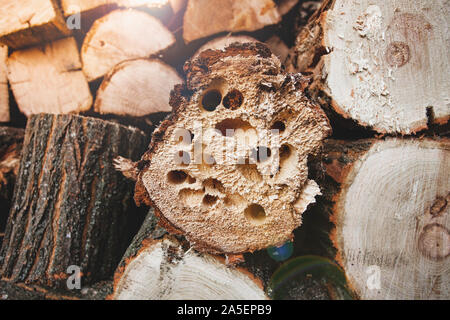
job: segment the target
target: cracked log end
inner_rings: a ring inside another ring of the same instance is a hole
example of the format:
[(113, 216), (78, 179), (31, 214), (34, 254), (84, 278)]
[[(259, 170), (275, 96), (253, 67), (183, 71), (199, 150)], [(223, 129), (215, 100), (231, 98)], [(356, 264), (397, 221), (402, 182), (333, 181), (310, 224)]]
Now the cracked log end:
[[(241, 253), (258, 250), (283, 243), (292, 237), (292, 231), (301, 225), (302, 213), (320, 191), (315, 182), (308, 180), (307, 158), (321, 147), (322, 141), (331, 131), (328, 120), (322, 110), (310, 101), (299, 91), (306, 81), (299, 75), (286, 75), (281, 73), (279, 60), (262, 44), (258, 43), (233, 44), (224, 51), (206, 51), (200, 54), (199, 58), (186, 64), (187, 88), (179, 86), (173, 91), (171, 101), (174, 111), (170, 119), (164, 122), (154, 135), (150, 150), (143, 158), (149, 164), (140, 172), (137, 190), (140, 202), (153, 203), (166, 226), (186, 236), (195, 249), (215, 253)], [(143, 201), (143, 193), (148, 193), (149, 199)]]
[(413, 8), (408, 1), (370, 1), (366, 0), (355, 3), (342, 0), (327, 0), (309, 24), (299, 34), (295, 50), (295, 71), (300, 72), (309, 72), (315, 74), (314, 87), (332, 99), (331, 108), (342, 117), (354, 120), (363, 126), (369, 127), (381, 133), (391, 133), (412, 134), (427, 128), (427, 108), (434, 113), (433, 123), (442, 124), (448, 122), (450, 115), (450, 109), (448, 101), (450, 65), (447, 60), (450, 40), (446, 28), (445, 0), (434, 1), (432, 5), (426, 1), (418, 1)]
[(10, 120), (9, 92), (8, 91), (7, 68), (8, 47), (0, 45), (0, 122), (9, 122)]
[(48, 44), (43, 48), (37, 47), (14, 52), (8, 59), (8, 76), (13, 93), (20, 110), (28, 117), (33, 114), (43, 113), (62, 114), (86, 111), (92, 106), (92, 98), (87, 81), (81, 69), (81, 64), (77, 46), (74, 38), (66, 38)]
[(448, 271), (450, 267), (450, 161), (450, 143), (449, 139), (431, 140), (417, 140), (389, 139), (385, 140), (365, 140), (353, 142), (328, 141), (324, 148), (326, 151), (325, 162), (326, 173), (338, 184), (335, 192), (329, 183), (327, 193), (334, 204), (332, 219), (336, 227), (331, 237), (338, 252), (337, 259), (345, 271), (351, 286), (361, 299), (448, 299), (450, 295), (450, 275)]
[(110, 298), (117, 300), (181, 300), (185, 299), (202, 300), (263, 300), (267, 299), (261, 283), (247, 271), (239, 268), (228, 268), (221, 259), (207, 254), (200, 254), (192, 250), (186, 250), (179, 241), (172, 237), (166, 237), (161, 240), (148, 241), (137, 255), (127, 260), (125, 264), (116, 276), (114, 293)]

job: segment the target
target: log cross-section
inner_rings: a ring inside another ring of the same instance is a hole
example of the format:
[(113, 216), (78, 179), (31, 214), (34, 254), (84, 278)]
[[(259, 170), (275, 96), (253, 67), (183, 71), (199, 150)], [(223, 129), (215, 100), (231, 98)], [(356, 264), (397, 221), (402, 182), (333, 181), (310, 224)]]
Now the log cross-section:
[(0, 42), (12, 48), (16, 49), (40, 44), (70, 35), (70, 31), (67, 27), (57, 0), (22, 0), (18, 1), (4, 0), (0, 0)]
[(343, 141), (328, 141), (324, 146), (323, 167), (328, 178), (322, 187), (325, 198), (320, 203), (324, 211), (331, 211), (332, 221), (337, 225), (331, 236), (337, 251), (337, 259), (345, 270), (350, 285), (361, 299), (448, 299), (450, 295), (450, 275), (448, 271), (450, 267), (450, 161), (450, 144), (448, 139), (425, 140), (398, 139), (373, 140)]
[(238, 254), (283, 244), (291, 238), (293, 230), (301, 225), (302, 214), (320, 192), (316, 183), (308, 178), (307, 158), (318, 151), (324, 138), (331, 132), (326, 115), (319, 107), (298, 91), (306, 82), (302, 76), (282, 74), (280, 62), (263, 43), (235, 43), (224, 50), (207, 50), (186, 64), (187, 87), (177, 86), (173, 92), (171, 101), (174, 111), (171, 118), (163, 123), (155, 133), (149, 152), (144, 155), (136, 190), (136, 199), (145, 203), (153, 202), (159, 215), (170, 231), (185, 234), (194, 248), (212, 253)]

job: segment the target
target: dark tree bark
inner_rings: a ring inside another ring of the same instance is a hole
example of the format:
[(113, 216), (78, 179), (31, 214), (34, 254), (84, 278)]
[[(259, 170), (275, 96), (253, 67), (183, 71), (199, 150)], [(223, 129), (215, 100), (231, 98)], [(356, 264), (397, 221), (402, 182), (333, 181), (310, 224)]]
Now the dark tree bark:
[(10, 281), (52, 287), (63, 287), (68, 277), (67, 268), (73, 265), (81, 267), (83, 285), (110, 278), (141, 221), (139, 215), (127, 213), (132, 205), (133, 183), (128, 181), (113, 168), (113, 159), (119, 156), (137, 160), (147, 146), (147, 139), (141, 131), (101, 120), (71, 115), (58, 116), (43, 114), (30, 117), (27, 127), (19, 173), (15, 190), (13, 203), (0, 256), (2, 278)]

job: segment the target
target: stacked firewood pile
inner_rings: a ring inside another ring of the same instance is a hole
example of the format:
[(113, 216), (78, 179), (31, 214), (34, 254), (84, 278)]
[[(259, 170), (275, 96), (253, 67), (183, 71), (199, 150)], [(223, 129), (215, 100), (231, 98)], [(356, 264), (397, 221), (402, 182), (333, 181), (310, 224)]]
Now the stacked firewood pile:
[(411, 1), (187, 0), (0, 0), (0, 244), (0, 299), (446, 299), (450, 298), (450, 164), (449, 115), (450, 71), (448, 22), (445, 1)]

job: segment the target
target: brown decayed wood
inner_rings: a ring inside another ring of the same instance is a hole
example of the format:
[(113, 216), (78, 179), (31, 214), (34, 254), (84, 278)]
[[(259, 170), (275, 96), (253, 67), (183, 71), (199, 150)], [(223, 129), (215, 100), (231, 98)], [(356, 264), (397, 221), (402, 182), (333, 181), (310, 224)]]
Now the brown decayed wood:
[[(151, 203), (157, 208), (156, 212), (166, 224), (172, 225), (172, 229), (182, 232), (196, 249), (209, 252), (237, 254), (248, 251), (258, 250), (270, 245), (280, 244), (290, 238), (292, 230), (301, 224), (300, 219), (288, 226), (278, 227), (273, 224), (279, 211), (270, 211), (268, 222), (259, 224), (250, 217), (244, 218), (244, 207), (229, 211), (221, 208), (223, 199), (211, 196), (211, 201), (218, 200), (218, 207), (207, 208), (222, 218), (213, 223), (205, 221), (198, 214), (206, 215), (206, 207), (180, 203), (178, 195), (172, 199), (172, 192), (183, 191), (166, 184), (168, 165), (172, 167), (171, 156), (174, 151), (165, 150), (163, 142), (171, 142), (175, 126), (182, 127), (188, 122), (207, 116), (206, 126), (215, 127), (209, 120), (217, 124), (227, 123), (226, 119), (239, 119), (252, 122), (256, 120), (242, 114), (243, 110), (263, 103), (264, 99), (268, 99), (267, 103), (274, 109), (274, 114), (284, 113), (276, 110), (277, 100), (284, 105), (305, 105), (304, 114), (295, 120), (315, 133), (307, 139), (314, 144), (310, 146), (303, 145), (304, 149), (294, 149), (297, 144), (291, 140), (292, 152), (313, 152), (320, 144), (320, 139), (330, 133), (327, 120), (320, 108), (311, 103), (304, 97), (293, 98), (290, 94), (290, 88), (300, 88), (306, 85), (301, 77), (280, 75), (279, 62), (263, 44), (257, 43), (246, 44), (233, 44), (224, 51), (205, 51), (196, 59), (186, 64), (187, 88), (178, 85), (172, 94), (171, 103), (174, 111), (170, 119), (164, 122), (154, 134), (149, 152), (142, 159), (142, 168), (137, 185), (135, 198), (138, 202)], [(294, 216), (299, 218), (318, 190), (314, 187), (314, 183), (306, 179), (307, 174), (301, 162), (280, 172), (285, 172), (272, 178), (275, 184), (282, 181), (293, 188), (284, 190), (289, 195), (292, 191), (297, 202)], [(244, 96), (244, 102), (240, 108), (229, 108), (227, 112), (219, 105), (216, 112), (205, 113), (198, 105), (210, 85), (215, 88), (213, 79), (224, 79), (230, 91), (237, 90)], [(193, 168), (184, 167), (178, 169), (188, 173), (191, 178), (201, 185), (212, 179), (212, 177)], [(229, 193), (232, 197), (232, 183), (223, 183), (223, 176), (241, 175), (228, 166), (230, 172), (214, 174), (226, 190), (224, 196)], [(235, 233), (240, 241), (234, 242), (227, 231), (227, 239), (223, 238), (222, 222), (224, 227), (232, 225), (236, 228), (244, 229)], [(257, 191), (258, 186), (248, 187), (255, 181), (248, 181), (242, 176), (241, 183), (246, 182), (246, 186), (239, 193), (252, 197)], [(260, 116), (261, 126), (269, 126), (280, 117), (272, 119), (268, 116)], [(281, 94), (280, 98), (272, 97), (270, 88), (267, 92), (258, 86), (259, 84), (273, 86), (273, 92)], [(245, 64), (261, 65), (250, 74), (240, 73), (249, 67)], [(291, 135), (300, 140), (304, 139), (304, 133), (293, 131)], [(184, 211), (178, 214), (179, 220), (167, 212), (168, 208), (174, 212)], [(287, 131), (290, 130), (289, 118), (285, 119)], [(291, 184), (286, 181), (293, 177), (297, 180)], [(251, 201), (258, 202), (255, 198), (246, 204), (252, 208)], [(192, 221), (198, 221), (196, 228), (191, 225)], [(155, 169), (159, 165), (164, 165), (166, 169)], [(224, 170), (225, 166), (218, 165), (217, 170)], [(164, 197), (157, 192), (164, 189)], [(263, 203), (269, 208), (273, 203)], [(204, 204), (210, 199), (205, 195)], [(284, 224), (289, 223), (284, 218)]]
[[(448, 184), (448, 164), (445, 160), (449, 155), (449, 140), (444, 138), (432, 140), (428, 139), (416, 140), (412, 139), (362, 140), (353, 142), (330, 140), (325, 144), (322, 165), (328, 179), (320, 181), (325, 200), (320, 203), (322, 210), (331, 213), (331, 220), (336, 226), (329, 236), (337, 250), (336, 259), (346, 272), (349, 284), (360, 298), (367, 299), (447, 299), (449, 294), (448, 284), (445, 279), (450, 249), (448, 194), (450, 190)], [(380, 287), (371, 287), (370, 277), (378, 269), (380, 273)], [(382, 182), (391, 179), (392, 183)], [(363, 187), (360, 181), (366, 181)]]
[[(117, 269), (114, 278), (114, 292), (107, 298), (120, 300), (127, 299), (151, 300), (158, 299), (192, 299), (193, 295), (210, 299), (229, 299), (234, 297), (260, 299), (265, 299), (264, 289), (260, 280), (243, 268), (226, 268), (224, 258), (202, 255), (191, 250), (186, 242), (171, 236), (165, 236), (165, 230), (158, 227), (158, 221), (151, 210), (146, 220), (127, 251)], [(156, 254), (155, 258), (150, 260), (146, 257)], [(200, 271), (190, 273), (190, 267)], [(192, 290), (190, 294), (186, 293), (186, 288)], [(163, 256), (157, 255), (160, 250)], [(142, 267), (145, 271), (137, 271)], [(207, 278), (209, 286), (205, 285)], [(181, 272), (182, 276), (176, 276)], [(171, 272), (178, 269), (176, 273)], [(155, 281), (160, 283), (155, 285)], [(204, 275), (201, 270), (205, 271)]]
[(8, 47), (0, 45), (0, 122), (9, 122), (10, 120), (9, 94), (8, 89), (7, 71), (7, 67)]

